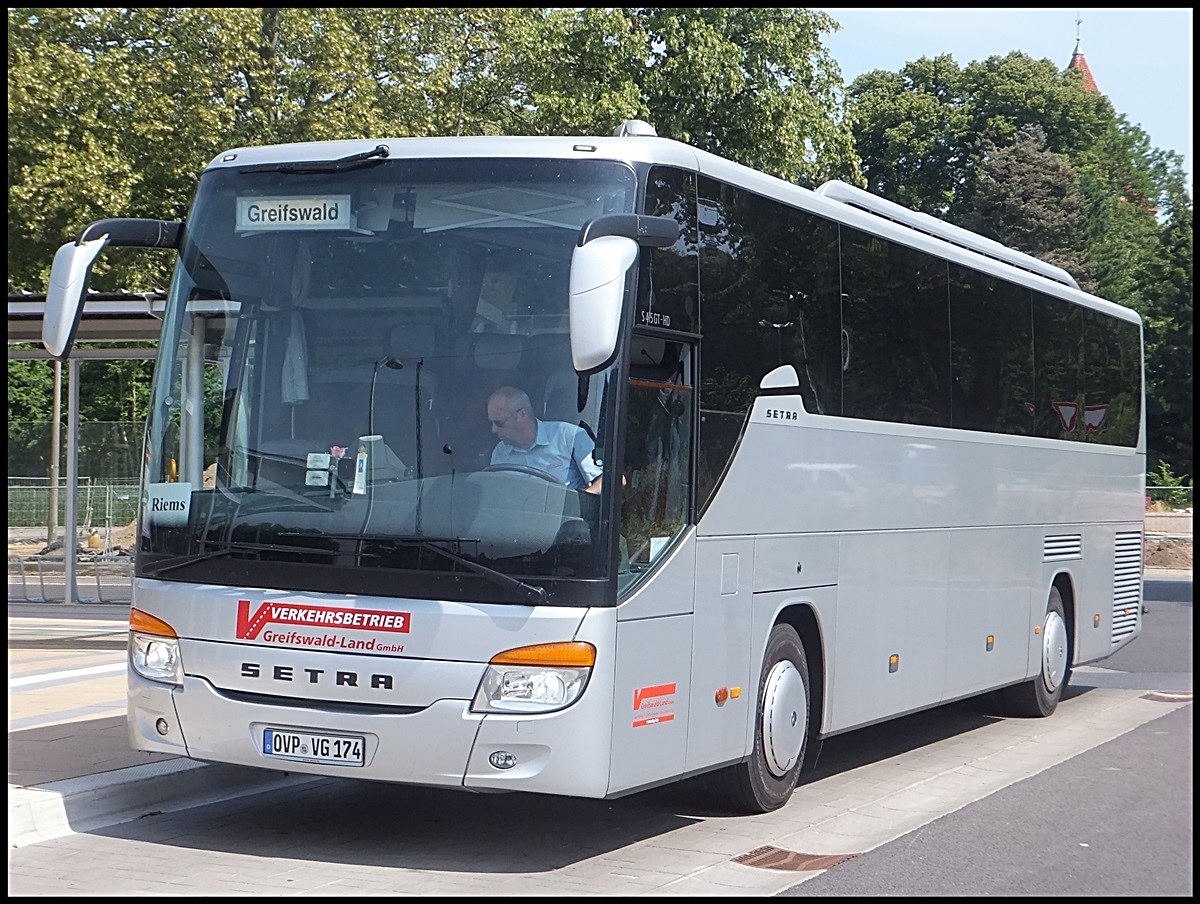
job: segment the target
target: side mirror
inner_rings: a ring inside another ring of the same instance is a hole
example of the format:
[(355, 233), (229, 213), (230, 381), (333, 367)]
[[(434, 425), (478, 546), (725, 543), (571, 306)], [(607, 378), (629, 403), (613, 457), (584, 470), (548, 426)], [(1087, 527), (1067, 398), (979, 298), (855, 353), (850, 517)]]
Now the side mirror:
[(47, 290), (42, 327), (42, 342), (50, 356), (59, 360), (65, 359), (69, 354), (80, 317), (92, 265), (109, 240), (108, 234), (81, 244), (73, 242), (63, 244), (55, 254)]
[(103, 220), (92, 223), (83, 232), (78, 242), (64, 244), (56, 252), (51, 271), (44, 308), (42, 338), (44, 346), (51, 357), (62, 361), (69, 355), (82, 311), (92, 265), (107, 245), (179, 249), (182, 240), (183, 222), (129, 218)]
[(609, 363), (615, 353), (618, 338), (625, 291), (625, 275), (636, 259), (639, 248), (633, 239), (616, 236), (603, 236), (573, 250), (569, 284), (569, 323), (573, 364), (577, 372), (589, 373)]
[(596, 218), (584, 224), (572, 256), (569, 284), (569, 321), (573, 364), (577, 373), (586, 374), (606, 366), (615, 355), (620, 329), (624, 298), (625, 276), (637, 258), (639, 247), (666, 247), (676, 243), (680, 234), (679, 223), (668, 217), (655, 217), (632, 214), (611, 214)]

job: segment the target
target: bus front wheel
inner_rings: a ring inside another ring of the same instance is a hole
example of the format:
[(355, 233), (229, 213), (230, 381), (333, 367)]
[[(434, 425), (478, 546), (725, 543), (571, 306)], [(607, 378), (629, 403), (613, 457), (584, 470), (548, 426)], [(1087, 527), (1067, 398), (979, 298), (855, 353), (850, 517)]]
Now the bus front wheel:
[(807, 744), (809, 725), (809, 672), (805, 650), (795, 630), (788, 624), (778, 624), (773, 628), (768, 640), (758, 687), (753, 750), (748, 760), (722, 770), (714, 775), (718, 793), (736, 810), (752, 813), (766, 813), (777, 809), (786, 803), (797, 784)]
[(1071, 657), (1070, 636), (1060, 589), (1055, 585), (1050, 591), (1047, 607), (1040, 634), (1041, 646), (1041, 665), (1037, 674), (1026, 682), (1005, 689), (1000, 693), (1005, 714), (1020, 717), (1046, 717), (1054, 712), (1069, 680)]

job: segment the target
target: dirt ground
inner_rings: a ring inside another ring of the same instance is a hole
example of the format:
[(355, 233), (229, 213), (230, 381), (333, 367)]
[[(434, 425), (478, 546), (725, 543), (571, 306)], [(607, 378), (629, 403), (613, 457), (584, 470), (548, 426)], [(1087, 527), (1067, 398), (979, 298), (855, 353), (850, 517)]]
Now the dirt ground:
[(1193, 544), (1191, 539), (1170, 539), (1158, 538), (1150, 535), (1146, 537), (1144, 548), (1145, 567), (1169, 568), (1174, 569), (1191, 569), (1193, 565)]
[(125, 527), (113, 530), (111, 536), (111, 545), (132, 552), (135, 546), (136, 530), (136, 522), (133, 522)]

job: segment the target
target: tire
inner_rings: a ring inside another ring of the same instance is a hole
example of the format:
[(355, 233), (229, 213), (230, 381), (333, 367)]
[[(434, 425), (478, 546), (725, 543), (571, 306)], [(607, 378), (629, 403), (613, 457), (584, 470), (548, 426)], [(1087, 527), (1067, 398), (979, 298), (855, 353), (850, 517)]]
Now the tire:
[(768, 640), (759, 682), (752, 753), (747, 760), (714, 773), (710, 786), (723, 801), (739, 812), (759, 814), (776, 810), (787, 802), (798, 782), (808, 743), (810, 706), (808, 665), (805, 650), (795, 630), (788, 624), (778, 624), (772, 630)]
[(1071, 641), (1060, 591), (1056, 585), (1050, 591), (1041, 633), (1041, 666), (1037, 675), (1028, 681), (1003, 689), (999, 694), (1004, 714), (1019, 717), (1047, 717), (1054, 712), (1069, 681), (1072, 656)]

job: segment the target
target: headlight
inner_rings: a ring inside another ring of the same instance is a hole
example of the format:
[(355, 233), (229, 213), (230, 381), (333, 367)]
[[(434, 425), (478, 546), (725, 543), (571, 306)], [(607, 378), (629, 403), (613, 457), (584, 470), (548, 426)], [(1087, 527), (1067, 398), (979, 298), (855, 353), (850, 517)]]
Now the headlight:
[(492, 658), (485, 672), (472, 702), (471, 711), (478, 713), (534, 713), (549, 712), (564, 708), (575, 702), (583, 694), (595, 661), (595, 647), (588, 643), (571, 642), (538, 645), (506, 651)]
[(137, 609), (131, 609), (130, 619), (131, 641), (131, 662), (136, 673), (147, 679), (178, 684), (182, 684), (183, 670), (177, 633), (167, 623)]

